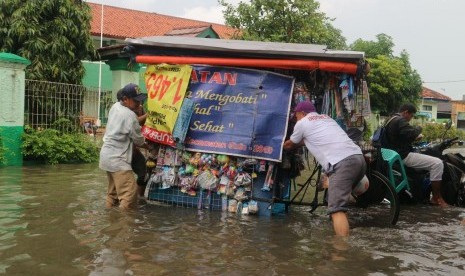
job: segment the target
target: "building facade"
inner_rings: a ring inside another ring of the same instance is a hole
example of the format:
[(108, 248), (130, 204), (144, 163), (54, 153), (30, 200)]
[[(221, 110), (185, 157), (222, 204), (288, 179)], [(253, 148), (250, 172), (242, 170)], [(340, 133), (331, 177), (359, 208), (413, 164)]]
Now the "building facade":
[(423, 87), (421, 93), (422, 99), (419, 110), (418, 115), (422, 115), (430, 121), (438, 121), (447, 120), (451, 118), (451, 98), (431, 89), (427, 88), (428, 87)]

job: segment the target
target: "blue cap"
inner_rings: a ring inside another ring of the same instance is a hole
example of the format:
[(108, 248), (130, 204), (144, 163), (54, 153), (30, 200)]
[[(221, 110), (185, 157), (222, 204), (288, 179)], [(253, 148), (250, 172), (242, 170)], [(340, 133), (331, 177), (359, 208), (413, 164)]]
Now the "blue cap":
[(137, 101), (141, 102), (147, 99), (147, 95), (140, 92), (140, 90), (139, 86), (133, 83), (130, 83), (123, 87), (120, 95), (122, 100), (123, 97), (132, 98)]

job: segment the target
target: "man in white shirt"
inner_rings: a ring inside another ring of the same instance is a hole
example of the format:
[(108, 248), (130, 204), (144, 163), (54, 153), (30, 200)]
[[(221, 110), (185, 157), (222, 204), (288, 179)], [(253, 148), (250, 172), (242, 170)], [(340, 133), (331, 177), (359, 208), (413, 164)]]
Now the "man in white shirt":
[[(147, 183), (145, 178), (147, 173), (146, 161), (146, 157), (145, 157), (137, 146), (133, 146), (133, 153), (131, 163), (131, 167), (134, 172), (137, 176), (137, 180), (136, 180), (138, 191), (138, 195), (142, 197), (144, 196), (145, 189)], [(147, 117), (147, 113), (145, 111), (143, 107), (143, 102), (141, 101), (139, 106), (133, 110), (136, 114), (138, 116), (138, 120), (141, 127), (144, 126)], [(121, 95), (123, 89), (120, 89), (117, 94), (117, 100), (120, 101), (122, 96)]]
[(284, 150), (292, 150), (304, 144), (329, 176), (328, 201), (328, 212), (331, 217), (336, 235), (341, 236), (347, 236), (349, 233), (349, 225), (346, 211), (352, 189), (364, 176), (366, 169), (366, 164), (360, 148), (353, 142), (339, 125), (331, 117), (317, 113), (312, 103), (308, 101), (298, 103), (294, 110), (297, 121), (290, 139), (284, 142)]
[(99, 167), (103, 170), (107, 171), (108, 185), (106, 203), (106, 207), (119, 206), (123, 209), (133, 209), (137, 207), (137, 186), (133, 171), (131, 167), (132, 156), (134, 144), (140, 146), (144, 145), (144, 138), (141, 133), (141, 127), (139, 123), (138, 118), (134, 110), (140, 106), (140, 102), (144, 101), (148, 96), (141, 93), (137, 85), (131, 83), (122, 88), (120, 100), (113, 105), (110, 110), (102, 147), (100, 153)]

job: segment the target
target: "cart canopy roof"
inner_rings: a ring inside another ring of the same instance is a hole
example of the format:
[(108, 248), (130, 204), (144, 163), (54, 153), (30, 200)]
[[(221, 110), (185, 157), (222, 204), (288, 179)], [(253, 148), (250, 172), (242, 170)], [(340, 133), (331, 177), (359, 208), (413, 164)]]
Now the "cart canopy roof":
[(269, 42), (234, 40), (173, 36), (152, 36), (125, 40), (130, 47), (125, 50), (136, 55), (165, 55), (188, 56), (219, 57), (266, 58), (272, 58), (330, 60), (358, 63), (364, 59), (364, 53), (355, 51), (343, 51), (327, 49), (326, 45)]

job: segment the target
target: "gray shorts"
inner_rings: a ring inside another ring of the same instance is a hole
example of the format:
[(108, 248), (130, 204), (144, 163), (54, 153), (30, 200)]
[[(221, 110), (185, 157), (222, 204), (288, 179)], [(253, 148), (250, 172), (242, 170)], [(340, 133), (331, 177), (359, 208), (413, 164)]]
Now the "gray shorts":
[(347, 211), (347, 206), (353, 186), (361, 180), (365, 174), (366, 170), (366, 165), (364, 155), (359, 154), (349, 156), (332, 166), (332, 169), (329, 173), (328, 203), (328, 213), (330, 214), (342, 211)]

